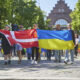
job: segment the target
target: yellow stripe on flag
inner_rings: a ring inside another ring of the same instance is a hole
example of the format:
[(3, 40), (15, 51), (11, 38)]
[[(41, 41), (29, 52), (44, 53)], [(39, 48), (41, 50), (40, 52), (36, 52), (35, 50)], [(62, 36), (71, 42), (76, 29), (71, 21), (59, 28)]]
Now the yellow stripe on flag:
[(39, 42), (39, 47), (41, 48), (53, 50), (53, 49), (56, 50), (63, 50), (70, 49), (74, 49), (74, 44), (72, 40), (68, 41), (61, 40), (57, 39), (40, 39)]

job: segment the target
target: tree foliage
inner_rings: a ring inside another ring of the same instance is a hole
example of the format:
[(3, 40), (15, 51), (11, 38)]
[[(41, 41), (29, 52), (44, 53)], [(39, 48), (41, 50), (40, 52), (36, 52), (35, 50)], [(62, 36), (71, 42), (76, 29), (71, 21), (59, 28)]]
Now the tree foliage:
[(78, 0), (77, 5), (76, 3), (76, 8), (75, 9), (70, 15), (72, 19), (72, 23), (70, 24), (72, 24), (72, 28), (78, 33), (80, 32), (80, 0)]
[(31, 26), (35, 23), (39, 23), (38, 24), (41, 29), (45, 29), (46, 25), (46, 21), (44, 19), (45, 15), (44, 17), (44, 12), (37, 6), (36, 5), (36, 0), (0, 0), (0, 26), (2, 26), (2, 27), (6, 24), (22, 24), (26, 27), (24, 28), (33, 27)]

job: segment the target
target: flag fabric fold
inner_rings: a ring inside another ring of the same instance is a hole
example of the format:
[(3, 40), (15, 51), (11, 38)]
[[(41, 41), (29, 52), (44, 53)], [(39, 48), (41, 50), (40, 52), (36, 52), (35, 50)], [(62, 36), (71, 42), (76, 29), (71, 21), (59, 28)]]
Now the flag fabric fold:
[(72, 35), (70, 30), (65, 30), (57, 31), (43, 30), (37, 30), (38, 39), (39, 43), (39, 47), (41, 48), (53, 50), (53, 49), (56, 50), (60, 50), (73, 49), (74, 48), (74, 44), (72, 39)]

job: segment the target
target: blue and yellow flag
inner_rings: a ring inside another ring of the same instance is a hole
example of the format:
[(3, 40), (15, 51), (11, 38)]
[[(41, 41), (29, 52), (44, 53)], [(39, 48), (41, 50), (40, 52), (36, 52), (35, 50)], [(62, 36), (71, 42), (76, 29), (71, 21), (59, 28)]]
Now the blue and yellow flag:
[(72, 39), (72, 35), (70, 30), (65, 30), (57, 31), (43, 30), (37, 30), (38, 39), (39, 43), (39, 47), (41, 48), (53, 50), (53, 49), (56, 50), (60, 50), (73, 49), (74, 48), (74, 44)]

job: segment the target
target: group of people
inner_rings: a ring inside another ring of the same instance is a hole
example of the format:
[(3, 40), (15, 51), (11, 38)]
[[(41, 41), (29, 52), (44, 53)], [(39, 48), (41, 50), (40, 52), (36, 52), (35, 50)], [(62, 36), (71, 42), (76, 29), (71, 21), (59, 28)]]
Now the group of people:
[[(17, 51), (17, 55), (19, 59), (18, 62), (18, 64), (20, 64), (22, 60), (23, 54), (24, 56), (26, 52), (27, 54), (28, 60), (31, 60), (32, 58), (31, 64), (38, 64), (38, 62), (39, 62), (41, 58), (40, 59), (41, 55), (40, 57), (41, 54), (40, 53), (42, 52), (46, 53), (47, 59), (47, 60), (51, 60), (52, 51), (54, 54), (55, 58), (55, 62), (61, 62), (61, 56), (62, 56), (64, 51), (62, 50), (53, 50), (40, 49), (39, 47), (34, 47), (25, 49), (23, 48), (22, 47), (20, 44), (15, 44), (14, 46), (10, 46), (10, 45), (6, 39), (3, 35), (3, 34), (0, 33), (1, 42), (3, 51), (4, 51), (4, 63), (5, 65), (10, 64), (11, 64), (11, 61), (12, 51), (14, 51), (14, 55)], [(65, 58), (64, 63), (66, 64), (70, 61), (71, 64), (75, 63), (74, 62), (74, 57), (77, 57), (78, 53), (78, 43), (79, 41), (78, 34), (75, 34), (73, 30), (71, 28), (71, 24), (68, 24), (67, 27), (68, 30), (71, 30), (72, 35), (72, 39), (74, 43), (75, 47), (73, 50), (65, 50)], [(25, 30), (23, 25), (20, 25), (19, 27), (16, 25), (12, 25), (12, 30), (15, 31), (24, 31)], [(56, 26), (56, 30), (59, 31), (61, 30), (61, 28), (59, 24), (57, 25)], [(6, 25), (4, 29), (5, 30), (10, 30), (10, 26)], [(39, 29), (37, 24), (34, 24), (33, 27), (35, 29)], [(71, 55), (71, 59), (69, 61), (69, 55), (70, 57)], [(1, 51), (1, 47), (0, 49)], [(41, 50), (41, 52), (39, 51)], [(70, 51), (70, 55), (69, 54)]]
[[(75, 63), (74, 62), (74, 58), (77, 58), (78, 52), (78, 45), (79, 41), (78, 34), (74, 32), (71, 28), (71, 24), (68, 24), (67, 26), (67, 30), (71, 30), (72, 35), (72, 39), (74, 43), (75, 46), (73, 50), (64, 50), (66, 51), (62, 50), (54, 50), (55, 62), (61, 62), (61, 56), (64, 55), (65, 55), (65, 58), (64, 63), (67, 64), (68, 64), (68, 62), (71, 64)], [(56, 28), (57, 31), (60, 31), (61, 30), (60, 25), (57, 25)], [(62, 53), (66, 52), (65, 53), (65, 54)], [(70, 54), (69, 55), (69, 53), (70, 53)], [(50, 55), (50, 54), (49, 53), (49, 55)]]
[[(23, 48), (22, 47), (20, 44), (14, 44), (14, 46), (11, 46), (6, 39), (2, 33), (0, 33), (0, 35), (2, 47), (4, 54), (4, 63), (5, 65), (10, 64), (11, 64), (11, 61), (12, 51), (13, 51), (15, 55), (17, 51), (17, 55), (19, 59), (18, 62), (18, 64), (20, 64), (22, 60), (23, 55), (25, 55), (25, 49)], [(39, 48), (37, 47), (34, 47), (26, 49), (26, 52), (30, 53), (28, 55), (28, 60), (32, 55), (32, 65), (33, 63), (37, 64), (39, 53)], [(20, 25), (19, 27), (16, 25), (12, 25), (12, 31), (24, 31), (25, 30), (23, 25)], [(10, 30), (10, 26), (8, 25), (6, 25), (4, 29), (4, 30), (8, 30), (9, 31)], [(33, 29), (38, 29), (38, 28), (37, 24), (34, 24)], [(34, 61), (35, 53), (36, 51), (36, 58)], [(31, 55), (30, 56), (30, 54), (31, 54)]]

